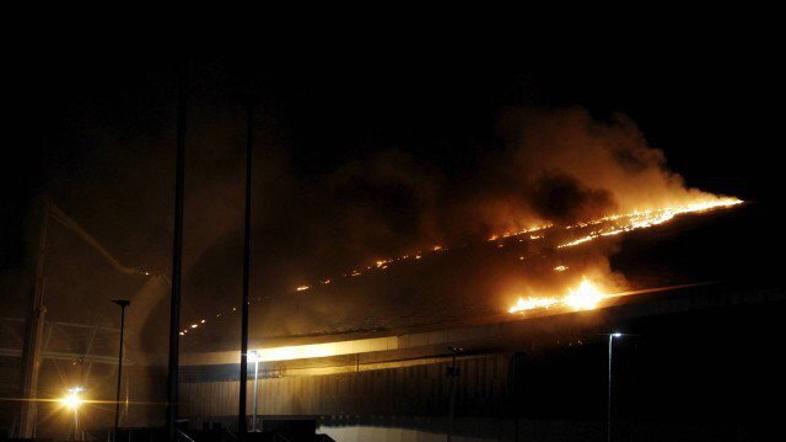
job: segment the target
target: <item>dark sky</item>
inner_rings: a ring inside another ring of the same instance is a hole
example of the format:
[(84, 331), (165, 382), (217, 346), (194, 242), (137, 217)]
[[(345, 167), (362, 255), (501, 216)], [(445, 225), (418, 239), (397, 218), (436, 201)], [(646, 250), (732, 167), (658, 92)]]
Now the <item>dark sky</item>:
[[(554, 53), (536, 57), (525, 47), (520, 54), (499, 49), (427, 48), (415, 50), (408, 46), (386, 53), (357, 51), (329, 52), (315, 48), (310, 52), (277, 56), (194, 57), (190, 62), (193, 116), (214, 121), (230, 120), (241, 125), (232, 97), (248, 91), (261, 97), (263, 112), (258, 129), (274, 131), (302, 175), (318, 174), (370, 152), (393, 148), (415, 154), (420, 162), (435, 164), (452, 175), (461, 175), (484, 152), (501, 146), (495, 124), (505, 108), (526, 105), (551, 106), (581, 105), (601, 119), (617, 111), (631, 116), (654, 146), (665, 150), (671, 167), (699, 186), (709, 182), (740, 194), (739, 185), (755, 193), (768, 186), (755, 182), (774, 142), (765, 138), (773, 130), (776, 70), (765, 46), (731, 46), (720, 40), (717, 45), (668, 45), (661, 47), (597, 48), (597, 53)], [(56, 167), (88, 159), (99, 143), (96, 133), (127, 131), (140, 142), (154, 143), (172, 134), (175, 60), (162, 56), (112, 56), (89, 52), (58, 54), (36, 60), (35, 104), (29, 108), (30, 121), (49, 141), (44, 167)]]
[[(621, 46), (618, 41), (592, 41), (568, 51), (529, 46), (410, 45), (347, 49), (327, 45), (272, 55), (262, 49), (222, 56), (193, 56), (187, 59), (189, 99), (186, 201), (186, 267), (193, 285), (205, 280), (219, 264), (227, 269), (226, 279), (239, 280), (244, 114), (236, 96), (251, 93), (260, 99), (255, 125), (255, 218), (259, 279), (278, 279), (274, 286), (290, 286), (303, 279), (414, 246), (441, 239), (432, 229), (452, 230), (444, 218), (413, 216), (462, 198), (465, 193), (495, 186), (494, 168), (510, 149), (502, 120), (519, 109), (556, 110), (582, 108), (598, 122), (611, 121), (618, 112), (632, 119), (651, 146), (664, 150), (669, 169), (682, 175), (690, 186), (768, 203), (777, 200), (780, 143), (774, 62), (765, 46), (733, 40)], [(163, 53), (85, 51), (69, 50), (28, 57), (19, 72), (18, 141), (6, 149), (3, 171), (4, 208), (3, 217), (4, 268), (13, 268), (20, 262), (25, 211), (35, 195), (47, 194), (124, 263), (169, 272), (174, 170), (176, 60)]]

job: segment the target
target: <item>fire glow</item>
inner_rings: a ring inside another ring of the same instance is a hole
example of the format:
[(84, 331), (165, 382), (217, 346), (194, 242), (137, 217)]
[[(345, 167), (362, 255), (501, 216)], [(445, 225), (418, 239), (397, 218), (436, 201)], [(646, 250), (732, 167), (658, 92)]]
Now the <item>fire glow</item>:
[[(570, 240), (555, 245), (556, 249), (576, 246), (600, 238), (651, 227), (666, 223), (683, 214), (702, 213), (720, 209), (727, 209), (745, 202), (735, 197), (716, 197), (710, 196), (690, 203), (663, 208), (646, 209), (620, 214), (613, 214), (597, 219), (584, 221), (569, 225), (558, 225), (548, 222), (519, 230), (490, 235), (486, 240), (496, 244), (496, 248), (504, 248), (504, 240), (515, 238), (519, 243), (528, 240), (546, 240), (555, 230), (576, 231), (583, 229), (594, 229), (587, 233)], [(517, 313), (537, 309), (546, 309), (557, 306), (579, 310), (593, 309), (606, 296), (591, 282), (584, 279), (579, 286), (562, 297), (539, 297), (519, 298), (516, 304), (509, 309), (509, 313)], [(437, 254), (447, 252), (448, 248), (441, 245), (435, 245), (424, 251), (420, 250), (397, 257), (377, 259), (365, 268), (369, 271), (383, 271), (396, 264), (411, 259), (418, 262), (427, 254)], [(345, 278), (352, 278), (364, 275), (360, 270), (355, 269), (341, 275)], [(294, 292), (303, 293), (311, 289), (312, 285), (304, 284), (294, 288)], [(560, 273), (565, 272), (570, 267), (558, 264), (553, 270)], [(330, 285), (334, 278), (327, 278), (320, 281), (322, 285)], [(190, 329), (186, 328), (180, 331), (181, 336), (188, 334)], [(518, 256), (519, 261), (525, 261), (524, 256)], [(231, 311), (236, 312), (237, 308), (233, 307)], [(223, 316), (223, 312), (215, 316)], [(199, 327), (192, 325), (191, 329)]]
[(533, 310), (548, 309), (554, 307), (561, 307), (574, 310), (590, 310), (596, 308), (599, 303), (607, 296), (595, 283), (584, 277), (580, 284), (575, 288), (569, 289), (567, 293), (561, 297), (531, 297), (525, 298), (519, 297), (516, 303), (508, 310), (510, 314), (521, 313)]
[(728, 197), (696, 202), (682, 206), (678, 206), (662, 209), (638, 211), (626, 214), (608, 216), (594, 221), (579, 223), (565, 227), (567, 229), (584, 228), (592, 225), (611, 224), (593, 231), (586, 235), (557, 246), (559, 248), (575, 246), (595, 239), (600, 237), (611, 236), (630, 231), (651, 227), (665, 223), (682, 214), (699, 213), (721, 208), (728, 208), (743, 203), (741, 199)]

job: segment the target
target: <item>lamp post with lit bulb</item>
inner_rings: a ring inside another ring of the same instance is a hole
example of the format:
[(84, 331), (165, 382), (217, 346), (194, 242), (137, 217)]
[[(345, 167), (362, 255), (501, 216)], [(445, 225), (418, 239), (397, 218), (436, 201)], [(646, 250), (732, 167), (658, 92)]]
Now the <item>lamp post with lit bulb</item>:
[(455, 416), (455, 406), (457, 391), (457, 384), (460, 370), (457, 364), (457, 356), (465, 351), (465, 348), (450, 346), (448, 348), (452, 354), (452, 362), (451, 366), (447, 368), (447, 375), (450, 380), (450, 397), (448, 421), (447, 442), (452, 442), (453, 428)]
[(607, 426), (607, 441), (611, 442), (612, 438), (612, 372), (613, 340), (616, 338), (621, 338), (624, 334), (617, 332), (609, 333), (608, 348), (608, 395)]
[(119, 429), (120, 399), (122, 379), (123, 352), (124, 348), (125, 309), (130, 305), (130, 301), (126, 300), (112, 300), (113, 303), (121, 307), (121, 315), (120, 336), (118, 362), (118, 374), (117, 379), (116, 400), (115, 407), (114, 426), (113, 441), (117, 442)]
[(249, 351), (249, 356), (254, 364), (255, 370), (253, 396), (253, 409), (252, 432), (257, 432), (258, 430), (257, 424), (258, 416), (258, 388), (259, 364), (261, 356), (257, 351)]
[(80, 433), (79, 426), (79, 409), (83, 401), (80, 396), (80, 394), (83, 390), (83, 388), (79, 386), (68, 389), (67, 395), (61, 399), (61, 403), (74, 412), (74, 425), (73, 440), (83, 440)]

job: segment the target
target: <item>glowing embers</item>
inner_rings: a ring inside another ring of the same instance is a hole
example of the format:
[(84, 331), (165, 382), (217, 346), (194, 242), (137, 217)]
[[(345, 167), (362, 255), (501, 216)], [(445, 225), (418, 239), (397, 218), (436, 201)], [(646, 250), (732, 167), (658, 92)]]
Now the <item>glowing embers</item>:
[(393, 261), (391, 260), (377, 260), (375, 263), (376, 267), (379, 268), (387, 268), (387, 264), (388, 264)]
[(509, 313), (523, 313), (527, 311), (535, 310), (548, 309), (554, 307), (558, 307), (576, 310), (590, 310), (595, 308), (606, 296), (600, 287), (586, 278), (582, 278), (581, 283), (575, 288), (569, 289), (567, 293), (561, 297), (531, 297), (525, 298), (519, 297), (516, 303), (509, 309)]
[[(201, 324), (202, 325), (206, 324), (207, 321), (205, 319), (201, 319), (198, 323), (194, 323), (190, 324), (189, 328), (184, 329), (179, 331), (179, 336), (184, 336), (188, 334), (190, 328), (191, 330), (199, 328)], [(216, 316), (220, 318), (220, 314)]]
[(503, 239), (514, 237), (519, 237), (526, 234), (529, 234), (529, 238), (533, 240), (543, 238), (543, 235), (537, 234), (531, 234), (530, 233), (544, 230), (552, 228), (554, 224), (548, 223), (546, 224), (523, 229), (516, 232), (505, 232), (502, 234), (493, 234), (488, 237), (486, 241), (493, 242)]
[(520, 313), (528, 310), (545, 309), (560, 303), (559, 299), (555, 297), (530, 297), (526, 298), (519, 297), (516, 303), (509, 309), (509, 313)]

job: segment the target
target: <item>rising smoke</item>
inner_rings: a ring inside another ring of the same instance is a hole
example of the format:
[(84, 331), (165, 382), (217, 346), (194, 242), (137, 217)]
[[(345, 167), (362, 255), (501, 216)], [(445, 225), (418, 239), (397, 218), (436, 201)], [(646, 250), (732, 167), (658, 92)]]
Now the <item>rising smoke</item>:
[[(379, 259), (425, 250), (438, 243), (449, 248), (483, 241), (490, 236), (546, 223), (566, 224), (619, 212), (660, 207), (708, 195), (686, 187), (682, 177), (668, 170), (663, 152), (650, 146), (633, 121), (621, 114), (600, 120), (581, 108), (510, 108), (499, 117), (497, 129), (502, 146), (490, 148), (458, 177), (448, 161), (426, 160), (413, 149), (373, 149), (319, 169), (316, 174), (301, 172), (302, 165), (291, 157), (289, 140), (271, 135), (279, 132), (268, 117), (259, 118), (254, 176), (252, 298), (263, 302), (271, 297), (288, 296), (292, 288), (363, 267)], [(243, 169), (241, 109), (222, 116), (200, 115), (196, 106), (190, 131), (186, 208), (184, 317), (206, 317), (237, 304), (240, 288)], [(171, 195), (167, 190), (171, 178), (160, 172), (172, 161), (168, 140), (161, 140), (162, 149), (146, 149), (140, 159), (138, 144), (146, 140), (116, 140), (122, 148), (113, 155), (121, 162), (131, 162), (138, 166), (113, 177), (112, 187), (97, 189), (94, 182), (70, 181), (72, 194), (91, 193), (93, 201), (60, 202), (64, 209), (91, 229), (91, 220), (139, 220), (133, 228), (109, 228), (94, 233), (116, 254), (145, 245), (136, 258), (128, 253), (122, 260), (167, 275)], [(302, 303), (288, 318), (288, 325), (297, 324), (297, 314), (305, 317), (292, 331), (301, 331), (331, 315), (338, 322), (345, 315), (336, 315), (335, 303), (343, 298), (341, 311), (348, 316), (363, 315), (364, 292), (351, 297), (346, 290), (335, 290), (322, 299)], [(540, 292), (557, 282), (551, 268), (559, 262), (538, 265), (533, 258), (522, 274), (520, 266), (509, 272), (521, 288)], [(592, 252), (578, 258), (571, 269), (603, 273), (608, 280), (620, 281), (606, 261), (615, 249), (610, 245), (593, 245)], [(166, 289), (158, 287), (158, 299), (148, 293), (143, 298), (156, 306), (146, 309), (145, 324), (161, 324), (166, 312)], [(119, 191), (136, 188), (144, 198), (119, 199)], [(548, 246), (533, 244), (533, 256), (547, 253)], [(106, 130), (105, 140), (133, 132)], [(478, 287), (475, 293), (493, 293), (497, 286)], [(390, 292), (389, 301), (406, 295), (407, 290)], [(433, 296), (433, 292), (410, 290), (419, 297)], [(108, 160), (102, 156), (96, 162), (98, 172)], [(507, 281), (511, 278), (500, 273), (498, 279)], [(95, 203), (113, 200), (113, 206)], [(282, 317), (274, 308), (269, 314)], [(410, 277), (423, 281), (422, 274)], [(111, 286), (101, 292), (113, 293)]]
[(494, 151), (478, 165), (473, 176), (462, 177), (459, 182), (447, 182), (441, 173), (419, 166), (416, 158), (400, 153), (388, 152), (339, 169), (329, 179), (332, 193), (320, 197), (343, 208), (342, 236), (346, 238), (362, 238), (361, 243), (370, 244), (366, 235), (385, 239), (377, 243), (382, 247), (401, 246), (411, 249), (413, 241), (422, 243), (451, 242), (547, 223), (568, 224), (621, 212), (668, 207), (711, 195), (686, 186), (682, 177), (668, 169), (663, 151), (650, 146), (634, 122), (620, 113), (603, 120), (596, 119), (582, 107), (563, 109), (519, 109), (508, 111), (500, 118), (499, 129), (507, 147), (502, 151)]
[[(439, 244), (450, 247), (481, 243), (489, 236), (545, 224), (565, 225), (636, 210), (655, 209), (713, 196), (686, 187), (682, 177), (668, 169), (663, 151), (651, 147), (633, 121), (619, 113), (601, 121), (581, 108), (554, 109), (519, 109), (507, 111), (500, 119), (499, 130), (506, 147), (492, 151), (471, 175), (449, 180), (447, 171), (432, 163), (422, 164), (415, 154), (390, 149), (352, 160), (314, 180), (287, 183), (288, 192), (273, 196), (281, 204), (259, 203), (272, 210), (259, 215), (256, 238), (264, 246), (265, 256), (259, 256), (255, 270), (255, 291), (270, 297), (291, 292), (292, 288), (368, 265), (381, 258), (399, 256)], [(553, 255), (553, 243), (532, 243), (526, 265), (493, 272), (500, 284), (475, 285), (472, 296), (497, 296), (501, 286), (516, 287), (523, 293), (540, 293), (561, 289), (573, 282), (568, 275), (586, 276), (605, 281), (609, 289), (624, 289), (627, 283), (622, 275), (614, 273), (607, 259), (617, 250), (612, 240), (581, 250), (560, 252), (571, 264), (571, 273), (557, 274), (551, 269), (562, 262)], [(302, 333), (329, 318), (337, 323), (349, 323), (375, 309), (396, 309), (385, 301), (401, 297), (437, 297), (434, 290), (427, 293), (415, 288), (405, 289), (410, 283), (392, 277), (388, 283), (393, 286), (386, 300), (378, 301), (389, 288), (374, 285), (361, 289), (323, 287), (308, 294), (308, 301), (299, 301), (287, 315), (278, 306), (269, 314), (274, 326), (266, 330), (273, 334)], [(239, 237), (232, 235), (226, 244), (208, 248), (198, 263), (193, 290), (207, 297), (211, 293), (237, 292), (232, 284), (218, 284), (211, 270), (222, 266), (228, 255), (236, 254)], [(444, 292), (457, 293), (473, 285), (465, 279), (463, 283), (432, 283)], [(428, 270), (446, 275), (456, 271), (481, 279), (484, 275), (455, 262), (453, 270)], [(280, 170), (277, 175), (291, 177), (298, 174)], [(286, 324), (273, 319), (287, 316)], [(197, 276), (210, 271), (209, 279)], [(230, 243), (235, 253), (226, 254)], [(423, 275), (410, 276), (423, 282)]]

